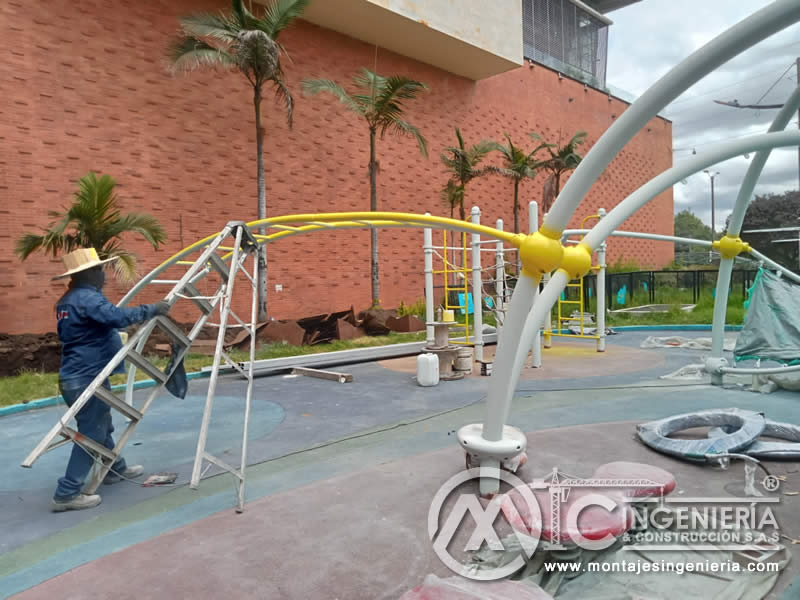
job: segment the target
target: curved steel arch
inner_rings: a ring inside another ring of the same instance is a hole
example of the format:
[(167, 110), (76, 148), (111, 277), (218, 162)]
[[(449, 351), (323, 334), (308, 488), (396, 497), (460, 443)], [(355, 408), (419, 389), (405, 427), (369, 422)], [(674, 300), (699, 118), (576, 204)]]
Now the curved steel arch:
[[(568, 282), (569, 275), (560, 269), (555, 272), (534, 303), (534, 292), (538, 287), (538, 280), (523, 273), (515, 287), (506, 321), (513, 324), (508, 335), (501, 336), (495, 355), (510, 363), (497, 365), (494, 372), (503, 375), (490, 378), (487, 405), (487, 413), (483, 435), (492, 442), (502, 439), (502, 432), (510, 410), (513, 392), (519, 379), (524, 361), (536, 333)], [(784, 146), (795, 146), (800, 144), (800, 132), (786, 132), (762, 134), (720, 144), (665, 171), (639, 188), (621, 202), (588, 232), (582, 243), (594, 250), (628, 218), (656, 196), (687, 176), (714, 164), (747, 152)], [(486, 486), (481, 488), (482, 493), (491, 493), (492, 485), (488, 480)]]

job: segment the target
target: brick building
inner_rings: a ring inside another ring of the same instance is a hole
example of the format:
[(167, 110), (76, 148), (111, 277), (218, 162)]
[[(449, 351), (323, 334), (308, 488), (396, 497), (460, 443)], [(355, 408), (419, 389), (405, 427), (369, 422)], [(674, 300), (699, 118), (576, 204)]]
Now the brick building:
[[(252, 220), (256, 216), (255, 137), (251, 90), (241, 74), (207, 71), (173, 77), (166, 69), (165, 48), (181, 14), (230, 9), (227, 0), (51, 0), (47, 2), (4, 1), (0, 6), (0, 23), (4, 31), (0, 115), (0, 333), (44, 332), (54, 329), (53, 307), (65, 284), (49, 280), (61, 270), (61, 261), (35, 255), (20, 265), (12, 250), (17, 236), (49, 224), (47, 211), (69, 203), (77, 178), (91, 170), (114, 176), (126, 208), (155, 214), (167, 230), (170, 241), (156, 254), (135, 237), (127, 243), (139, 256), (143, 274), (181, 248), (221, 228), (230, 219)], [(609, 22), (600, 12), (631, 3), (618, 0), (503, 0), (496, 2), (463, 0), (453, 12), (453, 2), (385, 0), (315, 0), (304, 19), (283, 33), (281, 40), (293, 58), (283, 66), (296, 101), (294, 129), (288, 129), (283, 107), (264, 101), (268, 215), (369, 209), (367, 126), (328, 97), (304, 98), (299, 82), (305, 78), (326, 77), (346, 84), (362, 65), (384, 74), (402, 73), (429, 84), (430, 91), (409, 106), (408, 118), (428, 138), (430, 158), (423, 159), (412, 140), (388, 137), (378, 142), (380, 209), (448, 215), (439, 193), (447, 178), (438, 157), (444, 147), (455, 143), (454, 127), (459, 125), (468, 143), (508, 135), (526, 146), (533, 130), (549, 141), (567, 141), (578, 129), (588, 132), (585, 153), (629, 104), (605, 92), (605, 55), (601, 56)], [(269, 247), (269, 314), (283, 318), (369, 305), (369, 232), (345, 231), (290, 238)], [(608, 209), (672, 163), (671, 122), (656, 118), (617, 156), (583, 202), (570, 226), (601, 206)], [(423, 293), (422, 231), (389, 230), (381, 232), (381, 295), (385, 307), (419, 299)], [(495, 176), (469, 184), (465, 205), (480, 205), (484, 223), (512, 222), (512, 184)], [(673, 259), (672, 244), (614, 239), (609, 242), (609, 260), (625, 257), (644, 265), (661, 266)], [(625, 228), (667, 234), (673, 231), (672, 191), (665, 192), (626, 223)], [(558, 17), (567, 28), (569, 7), (573, 27), (593, 26), (589, 46), (566, 47), (564, 39), (541, 37), (542, 27)], [(540, 200), (544, 175), (521, 185), (521, 201)], [(117, 299), (123, 290), (114, 283), (106, 292)], [(527, 231), (527, 213), (522, 210), (521, 229)]]

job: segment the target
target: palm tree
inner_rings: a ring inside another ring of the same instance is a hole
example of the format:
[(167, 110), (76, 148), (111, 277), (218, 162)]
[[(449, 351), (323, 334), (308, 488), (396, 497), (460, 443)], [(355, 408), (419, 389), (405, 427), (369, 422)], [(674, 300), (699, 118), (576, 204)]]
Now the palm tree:
[(519, 185), (524, 178), (534, 178), (538, 169), (543, 163), (535, 159), (535, 154), (550, 145), (542, 143), (529, 153), (525, 153), (522, 149), (514, 145), (509, 135), (505, 134), (508, 146), (497, 145), (497, 150), (503, 155), (504, 167), (495, 167), (491, 166), (486, 169), (509, 178), (513, 181), (514, 191), (513, 209), (514, 221), (514, 232), (519, 234)]
[(119, 198), (114, 192), (115, 182), (111, 176), (103, 175), (98, 178), (92, 171), (79, 179), (79, 189), (75, 194), (73, 204), (62, 212), (50, 211), (49, 216), (54, 220), (43, 235), (27, 233), (17, 240), (15, 252), (23, 261), (34, 252), (41, 251), (57, 256), (59, 252), (68, 253), (79, 248), (95, 248), (101, 259), (118, 257), (114, 264), (117, 275), (122, 282), (132, 282), (137, 278), (136, 257), (120, 245), (123, 233), (133, 232), (139, 234), (156, 249), (167, 239), (166, 233), (155, 217), (144, 213), (122, 213)]
[[(376, 156), (376, 142), (379, 133), (382, 139), (387, 132), (415, 139), (423, 156), (427, 157), (427, 141), (418, 129), (403, 118), (405, 109), (404, 101), (416, 99), (419, 93), (428, 88), (424, 83), (399, 75), (384, 77), (365, 68), (352, 78), (356, 89), (353, 93), (349, 93), (338, 83), (326, 79), (304, 80), (304, 91), (311, 96), (324, 91), (334, 96), (350, 111), (364, 118), (368, 124), (370, 139), (370, 155), (368, 171), (370, 184), (370, 211), (377, 212), (377, 176), (379, 165)], [(371, 228), (371, 284), (372, 303), (374, 307), (380, 306), (379, 293), (378, 233), (376, 228)]]
[(486, 173), (489, 169), (478, 169), (477, 165), (491, 152), (498, 149), (498, 144), (489, 140), (482, 140), (468, 149), (459, 128), (455, 128), (458, 146), (454, 147), (447, 147), (440, 155), (441, 160), (450, 172), (450, 178), (442, 193), (443, 198), (450, 206), (452, 216), (455, 205), (459, 207), (460, 220), (465, 220), (464, 204), (466, 185), (474, 179)]
[(561, 175), (575, 169), (580, 164), (582, 157), (575, 149), (584, 142), (587, 134), (583, 131), (578, 131), (565, 146), (559, 146), (552, 144), (545, 144), (540, 136), (535, 133), (529, 134), (533, 139), (542, 142), (542, 146), (548, 150), (550, 158), (542, 163), (541, 167), (552, 174), (545, 184), (545, 191), (550, 187), (551, 191), (544, 193), (543, 212), (547, 213), (550, 209), (553, 201), (560, 192), (560, 185)]
[[(242, 0), (232, 0), (232, 14), (195, 14), (180, 18), (182, 34), (169, 45), (168, 56), (173, 70), (189, 71), (206, 66), (237, 70), (245, 76), (252, 88), (256, 127), (258, 202), (258, 219), (266, 219), (266, 193), (263, 154), (264, 134), (261, 111), (264, 84), (273, 83), (277, 99), (285, 101), (288, 123), (291, 128), (293, 113), (293, 98), (285, 82), (280, 59), (285, 50), (278, 40), (279, 34), (304, 12), (311, 0), (275, 0), (264, 8), (260, 17), (250, 12)], [(259, 307), (259, 320), (267, 319), (267, 292), (266, 247), (262, 244), (259, 250), (259, 280), (258, 285)], [(262, 235), (266, 233), (265, 228), (261, 228)]]

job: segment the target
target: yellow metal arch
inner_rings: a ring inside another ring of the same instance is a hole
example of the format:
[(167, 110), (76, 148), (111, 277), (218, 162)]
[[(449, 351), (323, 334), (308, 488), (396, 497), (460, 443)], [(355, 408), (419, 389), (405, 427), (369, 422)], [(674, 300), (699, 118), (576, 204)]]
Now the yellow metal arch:
[[(266, 244), (291, 236), (329, 229), (380, 228), (430, 228), (446, 229), (478, 234), (505, 242), (514, 247), (519, 248), (521, 241), (525, 236), (463, 221), (442, 217), (409, 213), (381, 212), (347, 212), (343, 213), (315, 213), (288, 215), (247, 222), (247, 226), (251, 231), (263, 228), (279, 230), (265, 235), (255, 235), (256, 239)], [(182, 258), (193, 251), (203, 247), (217, 236), (217, 232), (188, 246), (161, 263), (155, 270), (158, 271), (178, 262)], [(223, 258), (227, 259), (231, 254), (227, 254)]]

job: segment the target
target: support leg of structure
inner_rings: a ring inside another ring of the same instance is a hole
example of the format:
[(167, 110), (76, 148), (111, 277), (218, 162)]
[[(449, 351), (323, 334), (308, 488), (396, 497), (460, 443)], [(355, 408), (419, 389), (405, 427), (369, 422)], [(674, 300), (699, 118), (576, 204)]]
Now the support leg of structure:
[[(735, 257), (721, 257), (716, 288), (712, 327), (712, 343), (711, 358), (714, 364), (719, 364), (723, 356), (726, 313), (733, 265)], [(766, 149), (756, 153), (743, 179), (731, 217), (726, 235), (735, 238), (739, 237), (745, 214), (755, 187), (772, 149)], [(800, 105), (800, 85), (793, 92), (775, 118), (768, 131), (772, 132), (783, 131)], [(716, 371), (711, 371), (711, 384), (716, 385), (723, 385), (723, 374)]]

